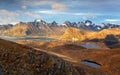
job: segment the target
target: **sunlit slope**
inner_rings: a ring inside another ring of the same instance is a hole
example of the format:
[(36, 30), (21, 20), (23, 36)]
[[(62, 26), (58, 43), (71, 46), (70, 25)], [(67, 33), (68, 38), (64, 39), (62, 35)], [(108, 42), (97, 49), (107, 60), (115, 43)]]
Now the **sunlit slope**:
[(11, 29), (4, 31), (4, 35), (13, 36), (25, 36), (30, 34), (34, 34), (38, 32), (38, 30), (34, 25), (30, 24), (22, 24), (20, 23), (16, 25), (11, 28)]
[(69, 41), (74, 40), (72, 41), (76, 40), (74, 41), (83, 40), (84, 40), (86, 33), (85, 31), (79, 30), (80, 29), (69, 27), (71, 28), (67, 28), (65, 32), (60, 38), (60, 40), (65, 40)]
[(99, 39), (104, 39), (109, 35), (114, 35), (112, 36), (120, 35), (120, 29), (118, 28), (109, 29), (105, 29), (101, 31), (97, 32), (93, 32), (82, 30), (81, 30), (74, 28), (67, 28), (65, 32), (60, 38), (60, 40), (73, 41), (81, 41), (86, 40)]

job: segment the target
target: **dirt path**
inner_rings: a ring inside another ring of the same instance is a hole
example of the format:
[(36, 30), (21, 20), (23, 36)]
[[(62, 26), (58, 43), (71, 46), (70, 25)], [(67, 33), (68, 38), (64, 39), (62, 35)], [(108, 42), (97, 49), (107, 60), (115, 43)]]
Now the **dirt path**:
[(70, 57), (60, 54), (50, 51), (46, 50), (44, 50), (37, 48), (33, 48), (36, 50), (44, 52), (48, 54), (54, 55), (59, 57), (67, 61), (77, 63), (77, 61)]

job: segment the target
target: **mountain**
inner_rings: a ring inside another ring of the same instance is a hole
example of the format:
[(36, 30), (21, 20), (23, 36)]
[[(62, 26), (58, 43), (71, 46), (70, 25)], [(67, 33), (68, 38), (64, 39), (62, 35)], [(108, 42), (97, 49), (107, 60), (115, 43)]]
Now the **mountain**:
[(77, 27), (77, 23), (76, 22), (72, 22), (72, 24), (70, 21), (66, 21), (61, 25), (64, 25), (66, 27)]
[(86, 33), (86, 32), (79, 29), (70, 27), (71, 28), (68, 28), (66, 29), (64, 34), (60, 37), (60, 40), (71, 41), (71, 40), (74, 41), (83, 40)]
[(86, 30), (93, 31), (100, 31), (104, 29), (116, 28), (120, 28), (120, 25), (107, 23), (105, 24), (106, 23), (99, 24), (95, 24), (91, 21), (89, 20), (85, 20), (85, 22), (82, 21), (77, 23), (73, 22), (72, 24), (70, 21), (65, 21), (62, 25), (69, 27), (73, 27)]
[(52, 27), (57, 27), (58, 25), (56, 21), (51, 22), (53, 23), (49, 23), (49, 26)]
[(63, 34), (66, 28), (61, 26), (58, 26), (56, 22), (54, 21), (51, 23), (47, 23), (44, 21), (43, 21), (36, 22), (37, 25), (39, 29), (39, 35), (50, 36), (58, 35), (56, 36), (58, 36)]
[(88, 30), (95, 31), (100, 31), (104, 29), (119, 28), (120, 28), (120, 25), (107, 23), (106, 24), (104, 23), (96, 25), (98, 24), (92, 24), (92, 21), (88, 20), (86, 20), (84, 24), (81, 28), (83, 28), (84, 30), (84, 28)]
[(65, 32), (60, 38), (60, 40), (69, 41), (80, 41), (89, 40), (96, 39), (100, 40), (101, 39), (105, 39), (107, 36), (112, 34), (114, 36), (120, 35), (120, 29), (119, 28), (105, 29), (98, 32), (94, 32), (90, 31), (92, 32), (88, 31), (82, 30), (75, 28), (67, 28)]
[(98, 32), (95, 32), (91, 33), (88, 35), (87, 36), (88, 39), (104, 39), (108, 36), (106, 35), (111, 35), (111, 34), (115, 36), (118, 35), (120, 35), (120, 28), (113, 28), (111, 29), (104, 29)]
[[(36, 20), (33, 22), (21, 22), (15, 25), (10, 28), (5, 29), (0, 32), (4, 35), (11, 36), (13, 36), (18, 37), (31, 35), (46, 36), (52, 36), (56, 35), (59, 36), (63, 34), (66, 28), (62, 26), (58, 26), (56, 22), (54, 21), (51, 23), (46, 23), (45, 21), (41, 20)], [(3, 29), (2, 27), (1, 29)]]
[(38, 20), (36, 19), (35, 21), (31, 22), (21, 22), (15, 25), (4, 25), (0, 26), (0, 34), (2, 35), (13, 36), (17, 37), (24, 36), (32, 35), (41, 36), (59, 37), (59, 36), (63, 35), (64, 31), (65, 33), (66, 28), (72, 27), (75, 28), (82, 30), (86, 30), (91, 32), (91, 31), (96, 32), (103, 31), (101, 30), (107, 29), (120, 28), (120, 25), (112, 24), (108, 23), (106, 24), (104, 23), (97, 25), (92, 22), (93, 21), (87, 20), (85, 22), (81, 22), (83, 21), (77, 23), (75, 22), (66, 21), (62, 24), (60, 25), (55, 21), (51, 22), (53, 23), (48, 23), (42, 20)]
[(17, 37), (21, 36), (25, 36), (30, 34), (34, 34), (38, 32), (38, 30), (34, 25), (30, 24), (23, 23), (19, 23), (17, 24), (11, 28), (9, 29), (4, 31), (4, 35), (13, 36), (17, 36)]
[(3, 34), (4, 31), (13, 27), (13, 25), (11, 24), (7, 24), (9, 25), (0, 25), (0, 34)]

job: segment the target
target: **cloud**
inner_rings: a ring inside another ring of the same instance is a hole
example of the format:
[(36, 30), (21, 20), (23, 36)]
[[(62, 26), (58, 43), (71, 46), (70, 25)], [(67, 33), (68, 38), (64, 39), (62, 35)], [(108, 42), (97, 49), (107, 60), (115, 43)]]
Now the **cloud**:
[(3, 16), (11, 17), (11, 16), (15, 17), (20, 15), (19, 14), (15, 12), (11, 12), (7, 10), (0, 10), (0, 15)]
[(53, 10), (42, 10), (40, 11), (36, 11), (35, 13), (45, 14), (54, 15), (65, 15), (76, 16), (80, 17), (84, 19), (93, 18), (93, 19), (96, 18), (98, 18), (96, 17), (101, 15), (103, 14), (95, 13), (80, 13), (76, 12), (78, 13), (74, 12), (65, 12)]
[(11, 12), (6, 10), (0, 10), (0, 24), (7, 24), (13, 22), (15, 22), (17, 17), (21, 15), (15, 12)]
[(51, 6), (53, 10), (66, 11), (67, 9), (67, 7), (65, 5), (57, 3), (53, 3)]
[(120, 22), (120, 19), (106, 19), (103, 21), (112, 22)]
[(20, 18), (25, 18), (23, 17), (29, 18), (27, 17), (31, 18), (35, 18), (33, 19), (40, 18), (40, 15), (36, 13), (33, 14), (32, 12), (24, 11), (12, 11), (4, 10), (0, 10), (0, 24), (4, 24), (13, 23), (17, 22), (21, 20)]
[(65, 14), (65, 12), (63, 12), (55, 10), (40, 10), (42, 11), (37, 11), (34, 13), (46, 14), (55, 14), (53, 15), (57, 14), (55, 15), (61, 14)]
[(35, 0), (22, 0), (20, 1), (23, 9), (24, 8), (25, 8), (29, 6), (49, 6), (51, 9), (52, 10), (65, 11), (68, 9), (67, 6), (59, 2), (51, 1), (53, 0), (49, 1), (45, 1)]
[(29, 12), (25, 12), (24, 14), (30, 17), (36, 18), (40, 18), (40, 15), (36, 14), (33, 14)]
[(21, 0), (20, 3), (21, 1), (21, 5), (32, 6), (37, 6), (46, 5), (50, 5), (55, 2), (51, 1), (44, 1), (40, 0), (42, 1), (38, 0)]
[(87, 19), (92, 18), (93, 19), (97, 18), (98, 14), (99, 15), (101, 14), (91, 13), (87, 13), (81, 17), (84, 19)]
[(33, 18), (37, 19), (35, 18), (40, 18), (40, 15), (38, 14), (26, 11), (27, 12), (22, 11), (18, 11), (19, 14), (22, 14), (23, 18), (25, 16)]
[(28, 7), (24, 5), (23, 4), (22, 8), (25, 9)]
[(103, 21), (110, 23), (118, 23), (116, 24), (120, 23), (120, 19), (106, 19)]

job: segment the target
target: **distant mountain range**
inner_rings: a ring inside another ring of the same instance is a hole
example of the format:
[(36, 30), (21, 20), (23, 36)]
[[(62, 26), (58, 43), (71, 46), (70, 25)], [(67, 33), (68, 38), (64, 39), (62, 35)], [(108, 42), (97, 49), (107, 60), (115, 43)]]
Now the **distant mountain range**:
[(76, 22), (65, 21), (63, 24), (59, 25), (58, 24), (57, 22), (53, 21), (52, 23), (48, 23), (42, 20), (36, 20), (32, 22), (22, 22), (18, 23), (15, 25), (10, 24), (6, 25), (0, 25), (0, 33), (1, 35), (14, 36), (19, 36), (17, 37), (21, 36), (34, 35), (51, 36), (55, 35), (59, 36), (63, 35), (64, 31), (65, 33), (66, 28), (71, 27), (76, 28), (81, 30), (96, 31), (94, 32), (99, 31), (100, 31), (104, 29), (119, 28), (120, 28), (120, 25), (107, 23), (108, 24), (103, 23), (99, 25), (93, 24), (92, 21), (88, 20), (87, 20), (84, 22), (80, 22), (76, 23)]
[(36, 20), (33, 22), (26, 22), (28, 23), (24, 22), (21, 22), (15, 25), (1, 25), (0, 27), (0, 31), (1, 35), (14, 36), (20, 37), (20, 36), (35, 35), (44, 36), (57, 35), (58, 36), (63, 34), (66, 28), (67, 27), (62, 26), (58, 26), (56, 22), (55, 21), (51, 23), (46, 23), (45, 21), (39, 20), (41, 21)]
[(79, 23), (73, 22), (72, 23), (69, 21), (67, 21), (63, 23), (64, 26), (73, 27), (77, 28), (82, 29), (93, 31), (99, 31), (104, 29), (115, 28), (120, 28), (120, 25), (107, 23), (107, 24), (104, 23), (97, 25), (93, 23), (91, 22), (93, 21), (87, 20), (84, 22), (77, 22)]

